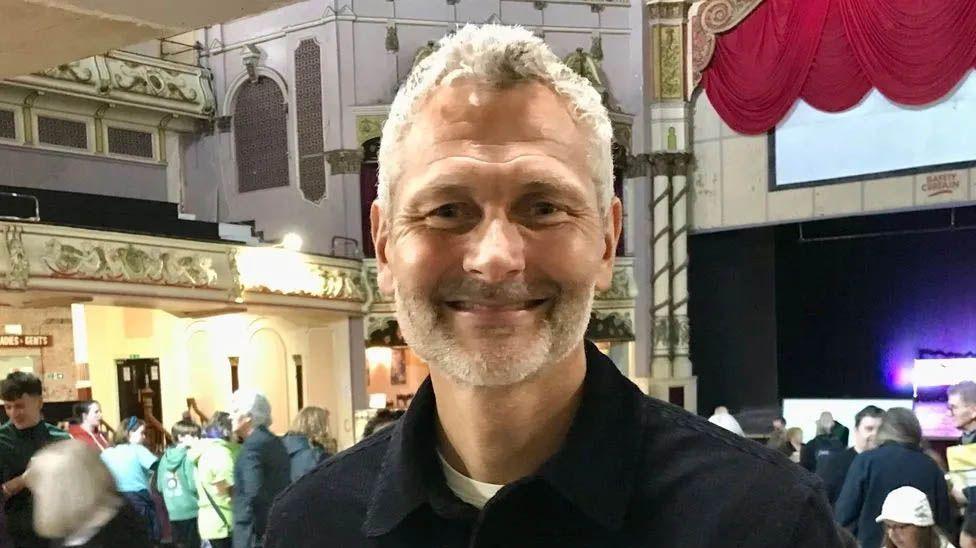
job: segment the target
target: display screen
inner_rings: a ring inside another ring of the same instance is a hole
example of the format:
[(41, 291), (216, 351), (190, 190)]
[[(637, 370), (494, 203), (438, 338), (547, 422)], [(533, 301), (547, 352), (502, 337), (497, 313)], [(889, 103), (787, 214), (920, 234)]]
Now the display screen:
[(976, 77), (975, 70), (951, 93), (937, 103), (917, 108), (893, 104), (876, 90), (872, 90), (857, 106), (841, 113), (828, 113), (816, 110), (800, 100), (790, 115), (779, 124), (771, 136), (771, 180), (775, 188), (786, 188), (791, 186), (890, 177), (921, 171), (931, 171), (976, 165)]

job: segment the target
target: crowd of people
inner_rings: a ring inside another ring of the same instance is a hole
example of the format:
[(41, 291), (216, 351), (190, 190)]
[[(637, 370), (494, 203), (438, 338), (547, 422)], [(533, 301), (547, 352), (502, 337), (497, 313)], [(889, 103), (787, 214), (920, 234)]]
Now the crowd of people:
[[(886, 410), (869, 404), (855, 415), (852, 441), (849, 429), (825, 411), (816, 422), (816, 437), (803, 444), (803, 431), (796, 427), (788, 428), (786, 419), (780, 416), (773, 420), (767, 444), (821, 479), (837, 522), (851, 537), (852, 547), (941, 548), (958, 545), (964, 548), (976, 548), (976, 486), (952, 484), (945, 459), (923, 438), (920, 423), (912, 411), (903, 407)], [(948, 388), (948, 410), (961, 434), (960, 443), (965, 446), (976, 441), (976, 382), (967, 381)], [(742, 427), (723, 405), (709, 418), (710, 422), (743, 436)]]
[[(300, 409), (287, 434), (280, 438), (269, 430), (272, 409), (266, 396), (255, 390), (240, 389), (232, 395), (229, 411), (216, 411), (205, 424), (197, 424), (186, 415), (170, 429), (172, 442), (160, 456), (146, 448), (146, 422), (135, 416), (124, 418), (109, 439), (103, 431), (101, 406), (96, 400), (78, 403), (66, 431), (45, 422), (42, 416), (42, 385), (40, 379), (30, 373), (14, 372), (0, 382), (0, 393), (10, 422), (0, 427), (0, 471), (4, 498), (0, 546), (39, 548), (43, 546), (140, 547), (158, 546), (164, 541), (180, 548), (247, 548), (260, 546), (272, 502), (281, 491), (333, 454), (337, 447), (328, 427), (328, 410), (311, 406)], [(383, 411), (366, 426), (371, 434), (400, 418), (394, 411)]]

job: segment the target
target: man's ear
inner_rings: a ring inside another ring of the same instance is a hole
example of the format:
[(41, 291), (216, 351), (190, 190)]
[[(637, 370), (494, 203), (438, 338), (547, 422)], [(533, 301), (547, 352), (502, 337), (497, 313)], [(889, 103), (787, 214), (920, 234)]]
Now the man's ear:
[(622, 204), (618, 197), (614, 197), (606, 214), (603, 222), (605, 247), (601, 260), (600, 271), (596, 281), (596, 290), (605, 291), (611, 288), (617, 247), (622, 228)]
[(390, 227), (386, 215), (378, 203), (374, 201), (371, 207), (370, 213), (371, 235), (374, 244), (377, 266), (377, 281), (380, 292), (386, 295), (393, 295), (393, 284), (392, 275), (389, 268), (386, 247), (389, 241), (389, 233)]

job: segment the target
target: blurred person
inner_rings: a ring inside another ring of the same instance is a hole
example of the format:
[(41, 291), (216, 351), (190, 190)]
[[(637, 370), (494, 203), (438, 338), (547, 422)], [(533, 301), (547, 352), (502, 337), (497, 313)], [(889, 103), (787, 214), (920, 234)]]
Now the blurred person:
[(810, 472), (815, 472), (824, 460), (832, 454), (841, 452), (847, 445), (841, 445), (839, 440), (830, 433), (834, 429), (836, 424), (830, 412), (823, 412), (816, 424), (816, 436), (806, 444), (805, 448), (801, 453), (801, 459), (800, 464)]
[(780, 444), (776, 449), (781, 453), (788, 457), (793, 462), (799, 464), (801, 455), (804, 447), (803, 441), (803, 432), (801, 428), (797, 427), (793, 427), (786, 430), (785, 434), (782, 439)]
[(199, 503), (195, 479), (195, 465), (188, 454), (190, 449), (201, 437), (201, 427), (192, 421), (181, 420), (172, 427), (171, 432), (175, 444), (167, 449), (160, 459), (156, 476), (157, 491), (162, 495), (170, 521), (173, 544), (180, 548), (197, 548), (201, 545), (197, 521)]
[(766, 442), (766, 446), (772, 449), (778, 450), (782, 445), (786, 438), (786, 419), (781, 416), (778, 416), (772, 420), (772, 429)]
[(198, 510), (197, 525), (201, 539), (208, 541), (212, 548), (232, 548), (233, 519), (232, 496), (234, 484), (234, 466), (240, 446), (232, 441), (233, 435), (232, 421), (228, 413), (219, 411), (214, 413), (207, 425), (203, 429), (203, 439), (190, 449), (190, 457), (196, 466), (196, 490), (198, 494)]
[[(964, 381), (947, 388), (947, 409), (952, 418), (957, 429), (961, 431), (960, 445), (969, 445), (976, 441), (976, 382), (970, 381)], [(961, 548), (976, 548), (976, 487), (953, 487), (954, 498), (966, 504), (966, 518), (960, 541)]]
[(875, 448), (877, 431), (883, 421), (884, 411), (880, 408), (870, 404), (858, 412), (855, 417), (854, 441), (853, 446), (842, 451), (831, 455), (825, 460), (823, 466), (817, 468), (816, 473), (823, 479), (829, 502), (834, 505), (839, 495), (851, 465), (857, 455)]
[(282, 439), (290, 459), (290, 477), (293, 482), (308, 472), (318, 464), (331, 455), (326, 451), (325, 447), (330, 444), (330, 436), (328, 430), (328, 411), (320, 407), (309, 406), (302, 409), (295, 418), (290, 429)]
[(711, 423), (740, 436), (744, 436), (745, 434), (737, 420), (730, 414), (728, 408), (724, 406), (718, 406), (714, 411), (713, 415), (707, 420)]
[(912, 411), (902, 408), (891, 408), (885, 414), (876, 436), (878, 448), (863, 452), (855, 457), (836, 503), (836, 519), (841, 525), (850, 529), (857, 537), (862, 546), (880, 546), (883, 540), (883, 530), (875, 519), (881, 512), (885, 498), (891, 491), (904, 486), (910, 486), (920, 490), (927, 496), (936, 522), (954, 543), (958, 536), (957, 526), (953, 520), (946, 481), (942, 472), (934, 461), (921, 450), (922, 433), (919, 423)]
[(93, 400), (76, 403), (73, 407), (73, 413), (79, 422), (70, 424), (68, 431), (71, 437), (88, 445), (99, 452), (110, 447), (110, 443), (101, 431), (102, 413), (99, 402)]
[(585, 335), (595, 293), (611, 287), (622, 218), (621, 202), (613, 196), (612, 127), (599, 93), (526, 28), (490, 24), (465, 26), (445, 38), (413, 71), (399, 90), (384, 127), (379, 157), (379, 196), (370, 210), (380, 291), (393, 296), (403, 337), (431, 370), (402, 419), (301, 477), (274, 505), (267, 538), (273, 547), (350, 546), (601, 546), (752, 547), (782, 545), (827, 548), (840, 543), (818, 481), (748, 440), (723, 432), (700, 417), (645, 395)]
[(362, 437), (366, 438), (392, 425), (404, 415), (405, 411), (401, 409), (380, 409), (365, 425)]
[(150, 491), (150, 477), (159, 460), (144, 446), (146, 423), (134, 416), (130, 416), (122, 421), (115, 433), (114, 441), (115, 445), (101, 452), (101, 458), (115, 479), (119, 492), (145, 520), (150, 541), (155, 544), (159, 542), (161, 534), (161, 526)]
[(885, 498), (880, 514), (875, 521), (881, 523), (884, 537), (883, 548), (952, 548), (952, 545), (935, 524), (931, 508), (926, 494), (912, 486), (904, 486), (891, 491)]
[(96, 452), (91, 451), (89, 444), (76, 440), (66, 440), (50, 444), (38, 452), (32, 460), (26, 478), (34, 497), (36, 506), (33, 518), (34, 527), (39, 535), (53, 541), (47, 545), (57, 547), (65, 546), (100, 548), (147, 548), (151, 546), (144, 521), (117, 491), (115, 480)]
[(831, 437), (838, 441), (841, 447), (847, 447), (849, 442), (849, 429), (839, 422), (835, 420), (831, 413), (826, 411), (821, 414), (820, 421), (830, 424), (828, 431)]
[(262, 545), (269, 511), (276, 496), (290, 484), (290, 459), (282, 441), (268, 429), (271, 423), (271, 406), (265, 395), (255, 390), (242, 389), (234, 393), (231, 400), (231, 415), (233, 430), (243, 441), (234, 469), (233, 514), (233, 548), (250, 548)]
[(7, 532), (16, 548), (39, 548), (48, 544), (35, 533), (32, 524), (32, 514), (34, 507), (31, 494), (22, 476), (35, 453), (49, 443), (70, 438), (67, 433), (43, 421), (41, 412), (43, 404), (41, 380), (32, 374), (23, 372), (12, 372), (0, 384), (0, 393), (9, 421), (0, 427), (0, 489), (2, 493)]

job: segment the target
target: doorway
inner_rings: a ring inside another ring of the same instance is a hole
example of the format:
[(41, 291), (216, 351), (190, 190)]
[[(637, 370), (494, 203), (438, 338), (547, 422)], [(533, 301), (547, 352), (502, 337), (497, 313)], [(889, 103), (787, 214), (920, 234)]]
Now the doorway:
[(158, 358), (139, 358), (135, 359), (122, 359), (116, 360), (119, 398), (119, 416), (123, 418), (135, 416), (145, 421), (142, 400), (142, 390), (149, 388), (152, 392), (152, 412), (155, 418), (162, 421), (161, 404), (161, 392), (159, 362)]

